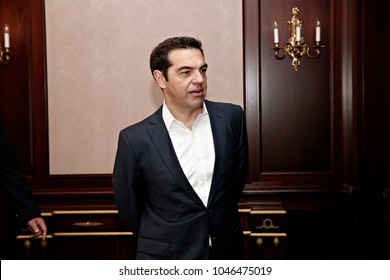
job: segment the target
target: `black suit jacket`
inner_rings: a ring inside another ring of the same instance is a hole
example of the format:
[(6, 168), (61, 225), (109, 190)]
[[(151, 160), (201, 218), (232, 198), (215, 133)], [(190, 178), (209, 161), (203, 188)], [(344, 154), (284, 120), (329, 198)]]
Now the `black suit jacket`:
[(176, 155), (162, 116), (162, 106), (150, 117), (125, 129), (120, 132), (118, 146), (113, 175), (114, 194), (120, 217), (127, 223), (138, 238), (137, 259), (207, 259), (209, 251), (209, 236), (211, 236), (213, 251), (218, 259), (242, 259), (242, 230), (239, 219), (237, 204), (246, 180), (248, 154), (246, 129), (243, 111), (238, 105), (205, 101), (209, 115), (213, 135), (215, 152), (215, 164), (207, 208), (205, 207), (186, 178)]

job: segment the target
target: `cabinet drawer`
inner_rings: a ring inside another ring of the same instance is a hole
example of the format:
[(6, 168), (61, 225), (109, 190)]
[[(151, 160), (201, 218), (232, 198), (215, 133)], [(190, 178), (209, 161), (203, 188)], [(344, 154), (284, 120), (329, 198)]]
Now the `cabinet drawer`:
[(118, 215), (116, 210), (93, 210), (89, 211), (53, 211), (51, 219), (52, 232), (84, 232), (117, 231), (127, 230), (121, 221)]

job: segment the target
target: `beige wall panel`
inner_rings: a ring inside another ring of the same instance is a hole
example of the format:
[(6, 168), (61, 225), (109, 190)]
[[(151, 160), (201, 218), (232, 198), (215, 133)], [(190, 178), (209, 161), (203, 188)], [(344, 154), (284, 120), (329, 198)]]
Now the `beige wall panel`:
[(218, 101), (230, 102), (243, 105), (242, 2), (237, 0), (109, 0), (51, 0), (45, 2), (46, 16), (49, 131), (50, 174), (112, 174), (119, 130), (143, 119), (155, 111), (162, 104), (162, 93), (155, 84), (149, 69), (149, 55), (154, 46), (167, 37), (186, 35), (197, 37), (203, 42), (208, 69), (208, 99)]

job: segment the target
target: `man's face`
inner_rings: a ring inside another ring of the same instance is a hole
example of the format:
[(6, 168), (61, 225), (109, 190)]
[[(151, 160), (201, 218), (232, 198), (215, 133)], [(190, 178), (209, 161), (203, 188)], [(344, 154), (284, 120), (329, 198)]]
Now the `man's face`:
[(175, 110), (193, 112), (202, 107), (207, 91), (207, 77), (206, 75), (207, 65), (200, 50), (196, 49), (179, 49), (171, 51), (168, 57), (172, 64), (167, 73), (168, 81), (160, 74), (159, 79), (156, 79), (159, 85), (163, 90), (166, 103), (171, 110)]

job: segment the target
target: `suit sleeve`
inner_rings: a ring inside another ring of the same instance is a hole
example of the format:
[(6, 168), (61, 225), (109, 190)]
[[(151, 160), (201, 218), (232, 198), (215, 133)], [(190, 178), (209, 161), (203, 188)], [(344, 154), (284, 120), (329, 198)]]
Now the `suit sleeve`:
[(118, 147), (115, 161), (112, 181), (114, 192), (115, 200), (120, 218), (129, 226), (133, 233), (137, 235), (139, 231), (139, 223), (144, 207), (144, 181), (134, 153), (130, 143), (125, 133), (122, 131), (119, 136)]
[(241, 186), (238, 190), (239, 192), (238, 197), (240, 197), (242, 192), (245, 185), (248, 172), (248, 144), (246, 124), (245, 119), (245, 115), (241, 107), (240, 108), (240, 114), (239, 123), (240, 131), (239, 152), (237, 166), (237, 172), (236, 176), (237, 182), (236, 181), (237, 186)]
[(14, 154), (10, 147), (7, 137), (5, 129), (1, 120), (0, 121), (0, 182), (1, 188), (5, 193), (10, 203), (20, 217), (21, 221), (25, 224), (32, 219), (41, 216), (38, 206), (33, 197), (31, 189), (26, 180), (24, 174), (21, 170)]

